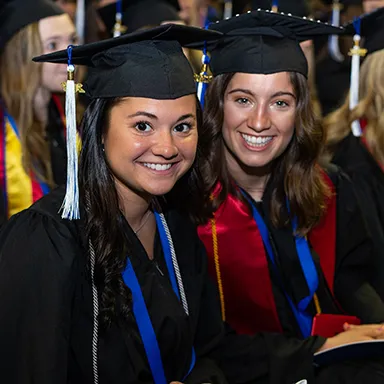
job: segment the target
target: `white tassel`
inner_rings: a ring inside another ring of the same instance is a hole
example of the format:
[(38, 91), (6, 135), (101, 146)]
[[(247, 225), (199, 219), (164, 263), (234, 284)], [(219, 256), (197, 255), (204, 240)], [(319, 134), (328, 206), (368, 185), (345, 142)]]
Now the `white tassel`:
[(232, 17), (233, 9), (233, 7), (232, 0), (225, 0), (224, 9), (223, 20), (228, 19)]
[(77, 0), (76, 17), (76, 27), (79, 44), (83, 44), (85, 39), (85, 0)]
[[(360, 48), (360, 35), (355, 34), (354, 38), (354, 46), (352, 50), (351, 48), (350, 54), (352, 57), (351, 72), (350, 85), (349, 106), (350, 112), (358, 105), (359, 101), (359, 85), (360, 63), (360, 57), (366, 55), (366, 50)], [(351, 128), (353, 135), (357, 137), (361, 136), (362, 132), (360, 124), (358, 120), (352, 122)]]
[(66, 134), (67, 156), (67, 177), (66, 194), (61, 208), (62, 210), (62, 218), (71, 220), (80, 218), (79, 203), (78, 171), (77, 139), (76, 116), (76, 87), (74, 79), (74, 66), (70, 64), (68, 67), (68, 79), (66, 83), (66, 103), (65, 107), (66, 119)]
[(119, 12), (117, 12), (116, 15), (116, 21), (114, 26), (113, 37), (117, 37), (121, 36), (122, 28), (122, 14)]
[[(336, 61), (339, 62), (343, 62), (345, 57), (341, 54), (339, 46), (339, 39), (338, 35), (332, 35), (329, 37), (328, 44), (330, 56)], [(333, 3), (333, 9), (332, 14), (331, 25), (339, 27), (340, 25), (340, 14), (341, 6), (338, 1)]]

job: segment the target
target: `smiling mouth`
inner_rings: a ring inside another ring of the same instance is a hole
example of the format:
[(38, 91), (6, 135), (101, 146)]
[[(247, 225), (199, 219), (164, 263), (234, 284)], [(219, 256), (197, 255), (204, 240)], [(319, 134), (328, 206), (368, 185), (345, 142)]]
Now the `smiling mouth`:
[(175, 163), (162, 164), (158, 163), (142, 163), (143, 165), (144, 166), (152, 170), (159, 171), (166, 171), (170, 169)]
[(271, 142), (273, 140), (274, 136), (254, 136), (241, 133), (241, 135), (248, 145), (254, 147), (261, 147), (265, 146)]

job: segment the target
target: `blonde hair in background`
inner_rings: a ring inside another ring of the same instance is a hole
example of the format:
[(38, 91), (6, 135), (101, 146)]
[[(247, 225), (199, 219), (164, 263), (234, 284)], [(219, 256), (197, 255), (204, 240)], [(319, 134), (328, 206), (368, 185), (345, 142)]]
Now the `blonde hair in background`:
[(41, 64), (34, 63), (31, 59), (35, 56), (42, 54), (43, 50), (38, 27), (38, 23), (32, 23), (22, 29), (9, 40), (0, 57), (0, 94), (4, 101), (8, 112), (15, 120), (20, 134), (23, 156), (22, 160), (23, 166), (27, 174), (32, 171), (43, 181), (53, 187), (53, 178), (52, 174), (49, 143), (46, 139), (45, 127), (36, 119), (34, 111), (34, 97), (41, 83)]
[(326, 133), (326, 146), (325, 157), (329, 162), (333, 158), (333, 153), (337, 144), (351, 133), (351, 125), (352, 121), (363, 118), (367, 120), (367, 125), (363, 133), (369, 149), (376, 161), (380, 164), (384, 164), (384, 50), (380, 50), (369, 55), (364, 61), (361, 67), (360, 74), (360, 103), (351, 111), (349, 111), (349, 95), (347, 95), (345, 102), (341, 107), (326, 117), (323, 122)]

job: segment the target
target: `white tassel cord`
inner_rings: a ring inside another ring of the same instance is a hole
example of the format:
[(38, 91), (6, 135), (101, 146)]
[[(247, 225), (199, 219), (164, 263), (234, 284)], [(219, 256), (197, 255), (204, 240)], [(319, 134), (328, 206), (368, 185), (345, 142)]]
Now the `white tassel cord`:
[[(339, 46), (339, 38), (337, 35), (333, 35), (329, 37), (328, 45), (329, 49), (329, 52), (332, 58), (333, 59), (338, 62), (343, 62), (345, 57), (341, 54)], [(331, 24), (334, 26), (340, 26), (340, 12), (341, 6), (338, 2), (333, 5)]]
[(67, 156), (67, 178), (66, 193), (62, 207), (62, 218), (71, 220), (80, 218), (79, 203), (78, 171), (77, 139), (76, 114), (76, 90), (74, 78), (74, 66), (69, 64), (68, 69), (69, 76), (66, 85), (66, 103), (65, 107), (66, 117), (66, 134)]
[(113, 33), (113, 37), (117, 37), (121, 36), (122, 28), (122, 14), (119, 12), (117, 12), (116, 15), (116, 20)]
[(76, 17), (76, 27), (79, 43), (79, 44), (83, 44), (85, 40), (85, 0), (77, 0)]
[[(358, 105), (359, 101), (359, 85), (360, 63), (360, 56), (364, 56), (364, 50), (361, 49), (359, 45), (360, 41), (360, 36), (355, 34), (354, 39), (355, 43), (353, 48), (350, 53), (352, 57), (351, 72), (350, 85), (349, 106), (350, 112)], [(351, 128), (353, 135), (357, 137), (361, 136), (362, 132), (360, 124), (358, 120), (352, 122)]]
[(223, 17), (224, 19), (228, 19), (232, 17), (233, 8), (232, 1), (233, 0), (226, 0), (224, 6), (224, 12)]

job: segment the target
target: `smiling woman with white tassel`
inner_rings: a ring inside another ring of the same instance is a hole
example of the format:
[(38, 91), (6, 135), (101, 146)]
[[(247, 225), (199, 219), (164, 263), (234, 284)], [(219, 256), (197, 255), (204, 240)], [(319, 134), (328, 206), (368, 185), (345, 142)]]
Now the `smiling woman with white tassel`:
[[(237, 336), (222, 321), (217, 293), (207, 274), (205, 251), (187, 214), (200, 204), (202, 179), (196, 166), (203, 160), (197, 138), (201, 128), (201, 111), (197, 98), (193, 72), (180, 46), (217, 39), (220, 33), (175, 25), (165, 25), (159, 27), (61, 51), (40, 57), (35, 60), (68, 64), (68, 114), (73, 114), (73, 94), (80, 86), (73, 78), (73, 65), (84, 64), (91, 68), (83, 89), (92, 100), (82, 121), (83, 145), (77, 173), (77, 158), (69, 155), (67, 191), (59, 187), (27, 210), (13, 217), (0, 233), (0, 370), (3, 383), (76, 384), (108, 384), (147, 383), (166, 384), (175, 380), (189, 384), (266, 383), (280, 384), (285, 377), (292, 378), (292, 383), (312, 376), (312, 360), (293, 351), (282, 360), (277, 348), (281, 335)], [(69, 115), (67, 136), (74, 135)], [(73, 155), (73, 137), (68, 139)]]

